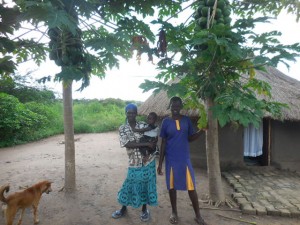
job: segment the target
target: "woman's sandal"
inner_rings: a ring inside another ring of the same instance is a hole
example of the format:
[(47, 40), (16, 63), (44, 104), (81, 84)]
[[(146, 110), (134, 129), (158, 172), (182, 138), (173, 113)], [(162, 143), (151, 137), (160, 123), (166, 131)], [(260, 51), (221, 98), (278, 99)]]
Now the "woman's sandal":
[(117, 210), (116, 211), (112, 213), (112, 218), (117, 219), (121, 218), (121, 217), (125, 216), (126, 212), (126, 209), (125, 211)]
[(150, 211), (148, 210), (144, 211), (146, 212), (142, 212), (142, 214), (140, 216), (141, 221), (143, 222), (147, 222), (150, 218)]
[(176, 214), (172, 213), (170, 216), (169, 221), (171, 224), (177, 224), (178, 222), (178, 216)]
[(200, 218), (196, 218), (193, 220), (195, 220), (197, 224), (202, 225), (207, 225), (207, 224), (201, 216)]

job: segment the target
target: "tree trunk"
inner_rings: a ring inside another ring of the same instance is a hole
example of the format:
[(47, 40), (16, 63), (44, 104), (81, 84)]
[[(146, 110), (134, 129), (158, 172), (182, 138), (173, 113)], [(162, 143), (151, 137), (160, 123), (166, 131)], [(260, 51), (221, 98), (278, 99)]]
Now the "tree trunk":
[(206, 135), (206, 145), (207, 161), (207, 165), (209, 181), (209, 192), (210, 198), (213, 202), (214, 203), (224, 202), (225, 200), (225, 196), (222, 184), (220, 165), (219, 153), (218, 134), (218, 123), (217, 119), (215, 119), (214, 120), (212, 111), (210, 110), (214, 103), (212, 99), (208, 98), (206, 101), (208, 121), (208, 129)]
[(76, 185), (75, 162), (75, 154), (74, 135), (73, 114), (72, 91), (72, 81), (65, 82), (64, 80), (63, 85), (63, 96), (64, 118), (64, 125), (65, 147), (65, 185), (64, 185), (66, 192), (71, 192), (75, 191)]

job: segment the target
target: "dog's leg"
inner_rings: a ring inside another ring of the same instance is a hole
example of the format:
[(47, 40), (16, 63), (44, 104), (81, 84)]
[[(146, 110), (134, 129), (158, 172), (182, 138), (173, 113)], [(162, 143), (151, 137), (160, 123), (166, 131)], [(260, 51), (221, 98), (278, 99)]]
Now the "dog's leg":
[(34, 224), (38, 224), (39, 223), (38, 214), (38, 207), (37, 206), (33, 204), (32, 206), (33, 206), (34, 221)]
[(17, 225), (21, 225), (23, 216), (24, 214), (25, 208), (22, 208), (22, 212), (21, 212), (19, 220)]
[(7, 206), (6, 211), (6, 225), (13, 225), (13, 221), (17, 211), (17, 208), (15, 207), (11, 207)]
[(6, 211), (7, 206), (6, 205), (2, 205), (1, 207), (3, 219), (4, 217), (5, 219)]

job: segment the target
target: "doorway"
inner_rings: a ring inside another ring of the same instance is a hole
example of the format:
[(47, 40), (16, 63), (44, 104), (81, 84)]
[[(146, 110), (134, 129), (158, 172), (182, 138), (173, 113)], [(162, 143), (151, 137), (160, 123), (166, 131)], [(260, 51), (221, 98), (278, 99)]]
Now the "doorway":
[(244, 161), (247, 166), (266, 166), (270, 165), (270, 119), (263, 119), (262, 122), (258, 128), (254, 127), (251, 123), (247, 128), (244, 128)]

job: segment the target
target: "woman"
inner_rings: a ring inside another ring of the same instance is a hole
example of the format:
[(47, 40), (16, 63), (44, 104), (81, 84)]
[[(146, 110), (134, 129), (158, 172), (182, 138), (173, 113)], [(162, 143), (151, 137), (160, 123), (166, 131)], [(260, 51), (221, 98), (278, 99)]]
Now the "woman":
[(169, 194), (172, 210), (169, 220), (170, 223), (174, 224), (178, 222), (177, 205), (177, 190), (187, 190), (196, 216), (195, 221), (201, 225), (207, 225), (200, 214), (197, 192), (195, 188), (195, 181), (194, 172), (191, 164), (189, 152), (189, 142), (197, 139), (200, 135), (201, 130), (194, 132), (191, 121), (188, 117), (180, 114), (181, 109), (183, 108), (183, 104), (181, 98), (177, 97), (172, 97), (170, 100), (171, 117), (165, 118), (162, 123), (160, 135), (162, 139), (160, 156), (157, 171), (159, 175), (162, 175), (162, 164), (165, 156), (166, 158), (165, 166), (167, 189), (169, 190)]
[(155, 148), (157, 142), (140, 142), (140, 138), (144, 135), (138, 132), (133, 132), (134, 129), (141, 129), (149, 126), (144, 122), (136, 121), (137, 111), (137, 106), (133, 104), (128, 104), (125, 109), (127, 123), (119, 127), (119, 135), (121, 147), (125, 147), (129, 158), (129, 163), (127, 176), (117, 196), (118, 202), (122, 205), (121, 209), (114, 212), (111, 216), (115, 219), (121, 218), (126, 214), (127, 206), (131, 206), (135, 208), (142, 206), (142, 212), (140, 216), (141, 221), (145, 222), (150, 219), (150, 213), (146, 206), (148, 205), (152, 206), (157, 205), (156, 174), (155, 167), (155, 157), (149, 157), (147, 162), (143, 162), (143, 158), (139, 150), (140, 147), (144, 147)]

